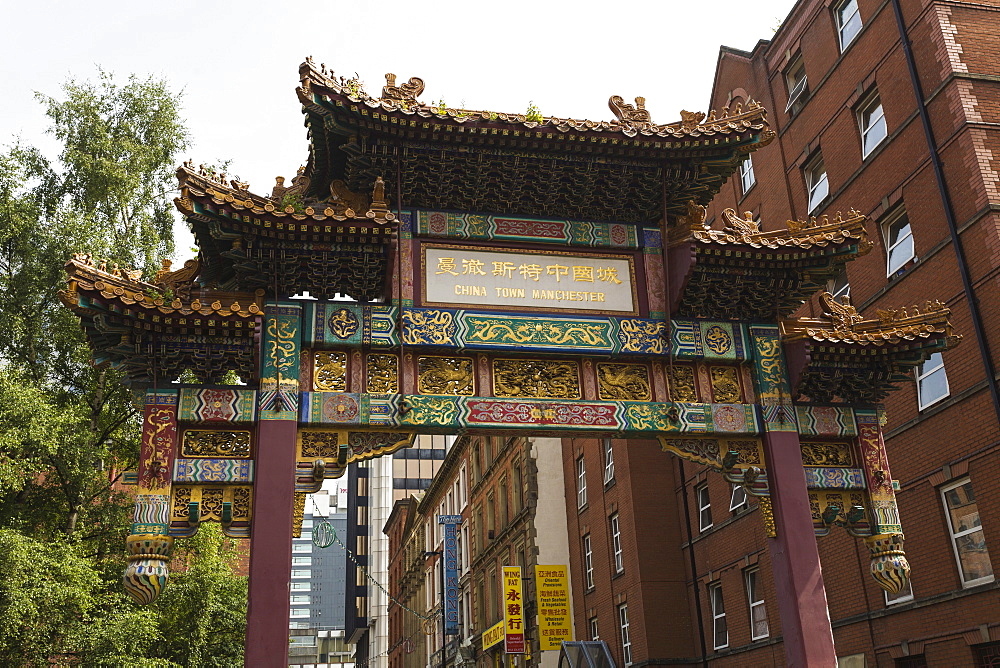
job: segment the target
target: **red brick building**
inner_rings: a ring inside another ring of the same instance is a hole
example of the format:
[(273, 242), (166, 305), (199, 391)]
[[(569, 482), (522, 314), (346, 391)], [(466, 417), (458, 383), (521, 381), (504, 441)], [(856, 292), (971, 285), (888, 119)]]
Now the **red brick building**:
[[(911, 588), (890, 598), (867, 576), (867, 550), (840, 529), (818, 540), (838, 657), (844, 666), (1000, 666), (1000, 540), (1000, 397), (996, 384), (1000, 333), (1000, 21), (997, 3), (908, 0), (804, 0), (796, 4), (770, 41), (760, 41), (751, 52), (721, 48), (710, 106), (716, 110), (757, 99), (767, 108), (776, 139), (750, 157), (709, 206), (708, 221), (719, 229), (723, 208), (752, 212), (766, 230), (780, 228), (786, 221), (856, 209), (867, 216), (873, 249), (828, 286), (832, 293), (849, 296), (860, 313), (874, 318), (880, 310), (923, 308), (928, 298), (945, 300), (963, 344), (928, 360), (886, 400), (886, 438), (912, 572)], [(607, 640), (620, 665), (783, 665), (781, 631), (763, 524), (757, 503), (714, 473), (673, 459), (648, 442), (566, 440), (563, 451), (578, 636)], [(816, 300), (804, 306), (802, 315), (819, 316)]]

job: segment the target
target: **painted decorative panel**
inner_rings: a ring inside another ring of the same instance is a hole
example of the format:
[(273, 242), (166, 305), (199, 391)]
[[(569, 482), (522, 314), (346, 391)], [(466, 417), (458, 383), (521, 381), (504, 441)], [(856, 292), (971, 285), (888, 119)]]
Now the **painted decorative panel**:
[(188, 429), (183, 432), (181, 447), (181, 456), (186, 457), (229, 458), (249, 458), (251, 454), (251, 434), (250, 430), (234, 429), (230, 430), (220, 429)]
[(317, 351), (314, 356), (313, 373), (313, 387), (314, 391), (343, 392), (347, 390), (347, 354), (343, 352), (327, 351)]
[(805, 470), (807, 487), (814, 489), (845, 489), (852, 490), (865, 488), (863, 470), (854, 468), (818, 467), (807, 467)]
[(372, 353), (367, 355), (366, 362), (366, 392), (379, 394), (386, 393), (394, 393), (399, 391), (398, 376), (399, 358), (393, 354), (378, 354)]
[(852, 449), (850, 443), (830, 442), (800, 442), (803, 464), (808, 467), (812, 466), (827, 467), (849, 467), (853, 465)]
[(253, 482), (253, 461), (249, 460), (219, 459), (209, 459), (177, 459), (174, 463), (173, 479), (175, 483), (182, 482), (204, 482), (237, 483), (248, 484)]
[(714, 403), (740, 403), (744, 400), (739, 381), (739, 375), (738, 368), (734, 366), (711, 366), (710, 371), (713, 399)]
[(850, 407), (816, 406), (797, 405), (796, 410), (799, 432), (803, 436), (828, 437), (853, 437), (857, 435), (854, 411)]
[(256, 420), (256, 391), (235, 389), (209, 389), (181, 388), (178, 420), (184, 422), (211, 422), (248, 423)]
[(417, 212), (415, 234), (419, 236), (456, 239), (485, 240), (498, 240), (594, 247), (638, 248), (638, 227), (628, 224), (529, 218), (421, 210)]
[(453, 357), (423, 356), (417, 358), (418, 392), (422, 394), (467, 395), (474, 395), (474, 377), (473, 362), (472, 358)]
[(652, 399), (648, 367), (640, 364), (627, 364), (598, 362), (596, 366), (599, 398), (603, 400), (617, 400), (648, 401)]

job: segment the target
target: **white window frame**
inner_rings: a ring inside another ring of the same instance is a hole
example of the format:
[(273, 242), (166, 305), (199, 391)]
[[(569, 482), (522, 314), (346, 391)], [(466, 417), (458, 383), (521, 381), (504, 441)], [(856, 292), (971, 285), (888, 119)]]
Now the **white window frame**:
[[(721, 583), (717, 582), (709, 585), (709, 594), (712, 617), (712, 626), (713, 646), (715, 650), (723, 649), (729, 646), (728, 625), (726, 615)], [(725, 627), (725, 638), (719, 638), (718, 623), (721, 619)]]
[(631, 649), (631, 644), (629, 630), (628, 608), (627, 603), (618, 606), (618, 612), (621, 634), (624, 666), (629, 666), (632, 664)]
[[(835, 300), (840, 301), (841, 297), (850, 296), (850, 284), (847, 272), (846, 267), (842, 267), (836, 276), (828, 281), (827, 290)], [(844, 282), (839, 288), (838, 285), (842, 281)]]
[(752, 161), (752, 157), (748, 154), (746, 158), (740, 163), (739, 171), (742, 195), (744, 195), (756, 184)]
[(585, 460), (582, 455), (576, 460), (577, 478), (577, 493), (578, 509), (585, 507), (587, 504), (587, 492), (586, 469)]
[(596, 641), (600, 639), (598, 621), (598, 617), (594, 616), (589, 619), (589, 623), (590, 641)]
[(807, 202), (808, 212), (810, 215), (816, 212), (821, 205), (825, 202), (829, 195), (829, 189), (828, 174), (822, 156), (818, 156), (807, 164), (804, 170), (807, 189)]
[(914, 597), (912, 585), (912, 579), (908, 577), (906, 589), (895, 595), (890, 600), (890, 595), (888, 591), (883, 591), (886, 607), (906, 602), (912, 601)]
[(292, 558), (292, 566), (312, 566), (312, 561), (311, 557), (296, 556)]
[(311, 603), (311, 596), (306, 594), (290, 594), (290, 604), (307, 604)]
[[(917, 386), (918, 402), (918, 409), (922, 410), (931, 406), (947, 398), (950, 394), (950, 387), (947, 376), (943, 359), (943, 355), (939, 352), (935, 352), (925, 362), (918, 366), (914, 374)], [(944, 374), (945, 386), (945, 391), (938, 396), (930, 398), (926, 398), (923, 389), (923, 382), (933, 375), (940, 372)], [(927, 367), (932, 364), (935, 364), (929, 368)]]
[(311, 582), (290, 582), (290, 591), (311, 591)]
[[(866, 158), (888, 137), (887, 126), (884, 114), (884, 109), (877, 91), (863, 103), (865, 104), (858, 106), (857, 117), (861, 134), (862, 158)], [(869, 138), (880, 132), (881, 136), (871, 146), (867, 146)]]
[(311, 554), (312, 550), (312, 543), (305, 543), (293, 542), (292, 547), (292, 553), (300, 553)]
[[(732, 490), (731, 501), (729, 510), (732, 512), (748, 506), (748, 500), (749, 496), (743, 486), (735, 483), (732, 486)], [(737, 499), (739, 495), (740, 500)]]
[[(834, 7), (834, 15), (838, 33), (838, 42), (842, 53), (853, 43), (863, 27), (857, 2), (857, 0), (845, 0)], [(857, 26), (853, 33), (845, 37), (846, 33), (852, 28), (852, 21), (857, 18)], [(850, 10), (851, 5), (853, 5), (853, 11), (845, 18), (846, 10)]]
[[(751, 636), (752, 641), (762, 640), (769, 637), (769, 624), (767, 619), (766, 606), (764, 598), (760, 591), (758, 580), (759, 569), (755, 568), (745, 570), (745, 581), (749, 611), (749, 616)], [(754, 618), (755, 608), (763, 610), (764, 633), (760, 634), (756, 633), (756, 627)]]
[[(899, 210), (886, 219), (881, 225), (886, 253), (886, 274), (888, 278), (894, 275), (915, 257), (915, 249), (912, 231), (912, 226), (905, 211)], [(910, 251), (906, 258), (892, 263), (892, 252), (898, 247), (908, 242)], [(893, 227), (904, 222), (907, 229), (906, 233), (898, 238), (895, 243), (890, 242), (891, 237), (890, 232)]]
[(289, 616), (291, 618), (307, 618), (311, 616), (309, 608), (291, 608)]
[(619, 520), (619, 515), (616, 513), (609, 517), (611, 532), (614, 561), (615, 573), (618, 574), (624, 572), (623, 554)]
[[(711, 503), (707, 483), (703, 483), (695, 488), (695, 493), (699, 516), (699, 531), (703, 532), (711, 528), (714, 524), (711, 520)], [(708, 522), (706, 523), (705, 518), (706, 510), (708, 515)]]
[(585, 579), (586, 590), (594, 589), (594, 580), (593, 557), (591, 539), (590, 534), (586, 534), (582, 537)]
[(463, 509), (468, 505), (468, 483), (467, 466), (463, 463), (460, 470), (460, 474), (459, 478), (460, 482), (460, 508)]
[[(808, 90), (808, 81), (807, 76), (801, 56), (797, 56), (785, 71), (785, 75), (786, 87), (789, 93), (785, 111), (788, 113), (799, 100), (805, 96)], [(801, 78), (792, 77), (801, 70)]]
[[(941, 488), (940, 492), (945, 514), (952, 547), (963, 588), (967, 588), (995, 581), (995, 573), (971, 580), (967, 580), (962, 565), (957, 543), (957, 539), (983, 530), (980, 517), (980, 524), (964, 530), (956, 531), (952, 523), (951, 512), (946, 495), (949, 491), (972, 483), (970, 478), (966, 477), (960, 480)], [(977, 503), (977, 514), (978, 512), (978, 501)]]
[(292, 569), (290, 577), (293, 578), (311, 578), (311, 569)]
[(604, 483), (607, 484), (614, 480), (615, 475), (614, 468), (614, 457), (613, 452), (612, 439), (608, 438), (603, 440), (604, 458)]

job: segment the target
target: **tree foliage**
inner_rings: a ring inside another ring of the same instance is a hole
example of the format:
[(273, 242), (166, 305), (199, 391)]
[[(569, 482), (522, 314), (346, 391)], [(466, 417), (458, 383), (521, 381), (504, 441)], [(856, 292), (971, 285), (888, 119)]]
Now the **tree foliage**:
[(173, 167), (189, 139), (179, 113), (179, 99), (161, 80), (132, 77), (123, 82), (101, 70), (94, 82), (68, 81), (58, 96), (38, 95), (62, 149), (55, 160), (21, 141), (0, 150), (0, 665), (174, 666), (230, 664), (241, 654), (246, 580), (233, 576), (233, 548), (219, 533), (203, 529), (196, 538), (178, 542), (188, 570), (173, 573), (164, 601), (147, 609), (135, 605), (122, 593), (120, 577), (125, 565), (123, 545), (130, 519), (131, 497), (113, 487), (123, 470), (134, 469), (138, 460), (140, 416), (117, 370), (93, 367), (78, 320), (57, 298), (66, 281), (63, 266), (73, 252), (85, 252), (125, 267), (143, 268), (149, 275), (172, 250)]

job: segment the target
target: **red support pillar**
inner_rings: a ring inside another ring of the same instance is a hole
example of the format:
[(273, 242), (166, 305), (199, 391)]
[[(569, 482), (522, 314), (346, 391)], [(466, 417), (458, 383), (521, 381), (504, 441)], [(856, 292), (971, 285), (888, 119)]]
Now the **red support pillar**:
[(837, 662), (819, 555), (817, 547), (790, 388), (778, 328), (770, 325), (756, 325), (750, 327), (754, 348), (756, 385), (762, 414), (763, 438), (770, 498), (774, 518), (773, 535), (768, 540), (781, 623), (787, 665), (791, 667), (834, 667)]
[(248, 668), (285, 668), (288, 664), (288, 627), (295, 474), (295, 456), (299, 397), (298, 386), (301, 319), (301, 306), (293, 304), (267, 306), (261, 347), (259, 403), (252, 525), (245, 663)]

